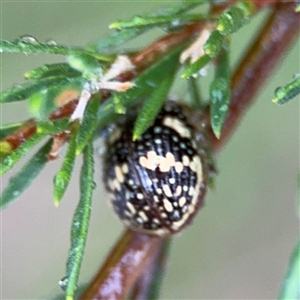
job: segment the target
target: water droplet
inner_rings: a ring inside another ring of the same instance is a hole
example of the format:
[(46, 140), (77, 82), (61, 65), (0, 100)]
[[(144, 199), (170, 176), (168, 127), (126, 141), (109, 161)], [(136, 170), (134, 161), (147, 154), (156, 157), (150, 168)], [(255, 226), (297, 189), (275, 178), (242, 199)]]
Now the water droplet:
[(30, 35), (25, 35), (21, 36), (18, 40), (19, 42), (28, 43), (38, 43), (38, 40), (34, 37)]
[(225, 104), (220, 107), (220, 111), (225, 112), (228, 110), (228, 106), (229, 105)]
[(58, 44), (53, 40), (51, 39), (47, 40), (44, 42), (48, 45), (53, 45), (54, 46)]
[(171, 22), (172, 26), (176, 26), (175, 27), (179, 25), (180, 23), (181, 22), (177, 19)]
[(60, 279), (58, 283), (60, 287), (63, 291), (66, 291), (67, 285), (69, 281), (69, 278), (67, 276), (63, 277), (61, 280)]
[(151, 80), (146, 80), (146, 82), (149, 86), (154, 87), (158, 86), (157, 85), (156, 83)]
[(278, 87), (275, 89), (275, 93), (276, 97), (282, 97), (284, 95), (284, 91), (283, 91), (282, 87)]
[(13, 190), (13, 196), (15, 197), (19, 196), (20, 192), (19, 190), (15, 190), (14, 192)]
[(200, 76), (204, 77), (205, 76), (207, 75), (207, 71), (206, 68), (201, 68), (199, 71)]

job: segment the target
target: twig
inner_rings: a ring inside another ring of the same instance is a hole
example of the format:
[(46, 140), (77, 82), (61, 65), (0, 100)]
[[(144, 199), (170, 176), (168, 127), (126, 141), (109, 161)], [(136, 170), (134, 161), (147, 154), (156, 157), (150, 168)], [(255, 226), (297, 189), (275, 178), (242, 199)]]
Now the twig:
[(165, 238), (162, 242), (157, 250), (155, 254), (153, 254), (148, 267), (144, 269), (141, 275), (136, 282), (132, 290), (131, 296), (131, 300), (154, 299), (158, 299), (163, 277), (166, 270), (169, 254), (171, 243), (171, 238)]
[(160, 238), (154, 236), (150, 236), (126, 230), (110, 253), (106, 260), (106, 261), (90, 284), (88, 289), (80, 296), (79, 300), (96, 299), (123, 299), (127, 294), (129, 290), (132, 286), (140, 273), (146, 268), (149, 261), (162, 241)]

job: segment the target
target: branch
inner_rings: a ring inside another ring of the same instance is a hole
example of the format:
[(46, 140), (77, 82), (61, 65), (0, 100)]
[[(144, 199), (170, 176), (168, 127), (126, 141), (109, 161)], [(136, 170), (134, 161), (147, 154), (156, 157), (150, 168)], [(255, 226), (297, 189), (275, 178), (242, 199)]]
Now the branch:
[(80, 296), (79, 300), (96, 299), (123, 299), (127, 294), (139, 275), (147, 266), (153, 254), (163, 240), (155, 236), (146, 235), (134, 232), (128, 229), (117, 242), (115, 246), (111, 251), (105, 262), (100, 269), (90, 284), (88, 289)]

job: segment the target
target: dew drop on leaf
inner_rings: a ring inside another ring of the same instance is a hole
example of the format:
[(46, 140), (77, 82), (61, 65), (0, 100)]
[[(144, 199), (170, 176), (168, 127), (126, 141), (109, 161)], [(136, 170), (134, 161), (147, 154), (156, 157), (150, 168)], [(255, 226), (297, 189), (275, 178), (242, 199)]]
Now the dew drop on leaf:
[(70, 279), (66, 276), (64, 277), (60, 280), (59, 281), (58, 283), (60, 287), (63, 291), (65, 291), (69, 280)]
[(33, 43), (38, 43), (38, 40), (34, 37), (30, 35), (25, 35), (21, 36), (18, 40), (20, 42), (26, 43), (30, 43), (35, 44)]
[(20, 191), (19, 190), (15, 190), (14, 192), (13, 190), (13, 195), (14, 197), (18, 197), (20, 193)]
[(47, 39), (45, 43), (48, 45), (56, 46), (57, 44), (54, 40), (50, 39), (48, 41)]

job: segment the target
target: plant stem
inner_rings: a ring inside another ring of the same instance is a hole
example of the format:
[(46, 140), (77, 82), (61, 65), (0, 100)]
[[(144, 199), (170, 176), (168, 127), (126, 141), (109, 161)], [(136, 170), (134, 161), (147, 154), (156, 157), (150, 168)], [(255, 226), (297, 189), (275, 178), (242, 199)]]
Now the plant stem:
[(156, 250), (156, 253), (153, 254), (151, 259), (147, 268), (145, 268), (133, 287), (130, 300), (147, 299), (159, 299), (159, 294), (167, 264), (168, 260), (171, 243), (172, 239), (170, 238), (165, 238)]
[(105, 262), (100, 269), (90, 284), (88, 289), (79, 297), (79, 300), (96, 299), (123, 299), (125, 297), (139, 275), (147, 266), (152, 255), (159, 246), (162, 240), (159, 238), (154, 236), (150, 236), (134, 232), (128, 229), (124, 233), (117, 242), (115, 247), (111, 251)]

